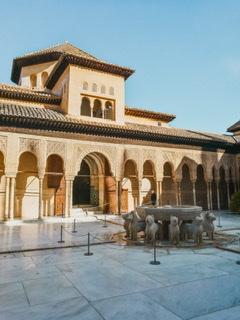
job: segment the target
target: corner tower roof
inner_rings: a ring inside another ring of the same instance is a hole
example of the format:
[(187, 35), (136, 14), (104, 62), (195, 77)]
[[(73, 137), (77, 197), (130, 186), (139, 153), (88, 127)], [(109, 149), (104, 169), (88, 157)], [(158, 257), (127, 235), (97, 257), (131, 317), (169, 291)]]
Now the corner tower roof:
[(107, 65), (109, 70), (107, 71), (122, 75), (126, 78), (132, 74), (134, 70), (109, 63), (103, 60), (99, 59), (88, 53), (78, 48), (70, 43), (64, 43), (44, 49), (26, 54), (25, 55), (14, 58), (12, 68), (11, 80), (16, 83), (18, 83), (22, 67), (46, 62), (55, 61), (62, 61), (67, 59), (70, 63), (74, 63), (86, 65), (90, 64), (92, 68), (99, 69), (105, 71)]

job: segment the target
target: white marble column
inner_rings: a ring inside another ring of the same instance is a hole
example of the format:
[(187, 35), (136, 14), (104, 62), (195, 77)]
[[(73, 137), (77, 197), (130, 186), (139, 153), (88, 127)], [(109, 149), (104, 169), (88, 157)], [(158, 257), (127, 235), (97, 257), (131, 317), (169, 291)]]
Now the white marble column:
[(70, 191), (69, 200), (69, 216), (71, 216), (72, 207), (73, 203), (73, 179), (71, 179), (70, 182), (70, 188), (69, 193)]
[(70, 180), (65, 180), (65, 205), (64, 216), (67, 217), (68, 217), (69, 213), (69, 207), (70, 195), (69, 191), (70, 193)]
[(217, 192), (217, 209), (220, 210), (221, 209), (220, 206), (220, 201), (219, 186), (219, 180), (216, 180)]
[(193, 190), (193, 203), (195, 207), (196, 205), (196, 180), (194, 180), (196, 179), (192, 180)]
[(116, 204), (115, 206), (116, 214), (120, 215), (121, 213), (121, 180), (119, 180), (116, 178), (115, 177), (116, 185), (116, 192), (115, 190), (116, 194), (115, 193), (116, 200)]
[(230, 191), (229, 184), (229, 180), (226, 180), (227, 189), (227, 193), (228, 205), (228, 209), (230, 206)]
[(177, 187), (176, 185), (177, 189), (177, 205), (181, 205), (182, 204), (181, 197), (181, 180), (176, 180)]
[(212, 180), (210, 180), (208, 181), (209, 195), (209, 200), (210, 208), (208, 209), (213, 210), (213, 206), (212, 191)]
[(6, 177), (5, 193), (5, 204), (4, 215), (4, 219), (5, 221), (8, 220), (9, 216), (9, 209), (10, 187), (10, 178), (8, 177)]
[(210, 194), (211, 184), (209, 183), (212, 183), (208, 181), (206, 182), (207, 186), (207, 207), (209, 211), (211, 209), (210, 198)]
[(141, 194), (142, 180), (138, 180), (138, 199), (137, 203), (140, 207), (142, 199), (141, 198)]
[(158, 205), (161, 206), (163, 205), (162, 200), (162, 180), (158, 180), (157, 183), (157, 193), (158, 201)]
[(43, 177), (39, 177), (39, 207), (38, 218), (40, 221), (43, 217)]
[(12, 220), (14, 219), (14, 207), (15, 193), (15, 189), (16, 179), (15, 177), (11, 177), (10, 180), (10, 196), (9, 213), (9, 219)]

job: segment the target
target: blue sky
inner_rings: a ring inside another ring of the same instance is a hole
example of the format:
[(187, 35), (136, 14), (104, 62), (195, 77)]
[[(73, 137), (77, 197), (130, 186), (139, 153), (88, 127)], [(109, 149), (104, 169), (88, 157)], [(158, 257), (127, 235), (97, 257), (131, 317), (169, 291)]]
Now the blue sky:
[(240, 119), (240, 0), (131, 0), (90, 0), (86, 1), (78, 0), (9, 0), (1, 1), (0, 16), (0, 41), (1, 45), (0, 64), (0, 82), (10, 82), (11, 64), (13, 57), (35, 50), (63, 42), (66, 40), (91, 53), (110, 62), (135, 68), (136, 72), (126, 83), (126, 103), (131, 106), (141, 107), (176, 114), (178, 118), (173, 122), (174, 126), (196, 130), (208, 131), (225, 132), (226, 128)]

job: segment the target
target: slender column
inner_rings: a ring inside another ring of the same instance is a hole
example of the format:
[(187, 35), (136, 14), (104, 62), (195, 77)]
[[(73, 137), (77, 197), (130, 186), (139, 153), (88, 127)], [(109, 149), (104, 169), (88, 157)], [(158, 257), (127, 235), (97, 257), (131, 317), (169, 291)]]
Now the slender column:
[(70, 180), (65, 180), (65, 209), (64, 216), (67, 217), (69, 213), (69, 207), (70, 193), (69, 195), (70, 187)]
[(15, 177), (11, 177), (10, 180), (10, 199), (9, 212), (9, 216), (10, 220), (13, 220), (14, 216), (14, 207), (15, 191), (15, 185), (16, 179)]
[(210, 179), (208, 182), (209, 196), (210, 211), (211, 210), (213, 210), (213, 206), (212, 191), (212, 182)]
[(177, 182), (177, 204), (180, 205), (182, 204), (181, 193), (181, 182), (179, 179)]
[(196, 180), (192, 180), (193, 190), (193, 201), (195, 207), (196, 205)]
[(122, 180), (118, 181), (118, 209), (117, 207), (118, 211), (119, 216), (121, 213), (121, 201), (122, 197), (121, 199), (122, 195), (122, 181), (120, 181)]
[(158, 196), (159, 206), (162, 206), (163, 205), (162, 200), (162, 180), (158, 180), (160, 181), (157, 181), (158, 191), (157, 189), (158, 193)]
[(220, 210), (220, 200), (219, 185), (219, 180), (216, 180), (217, 192), (217, 209)]
[(209, 211), (211, 209), (210, 198), (210, 188), (211, 190), (210, 185), (210, 183), (211, 182), (207, 181), (207, 207)]
[(142, 180), (138, 180), (138, 199), (137, 204), (140, 205), (141, 205), (141, 192)]
[(115, 178), (116, 184), (116, 189), (115, 193), (116, 191), (115, 197), (116, 199), (115, 204), (116, 202), (115, 206), (115, 210), (116, 214), (120, 215), (121, 213), (121, 181), (117, 180), (117, 178)]
[(69, 216), (71, 216), (71, 213), (73, 201), (73, 180), (70, 180), (70, 192), (69, 190), (70, 194), (69, 207)]
[(39, 177), (39, 206), (38, 219), (40, 219), (40, 221), (43, 217), (43, 178), (41, 177)]
[(93, 117), (93, 106), (94, 102), (91, 98), (90, 100), (90, 104), (91, 112), (91, 117)]
[(228, 205), (228, 209), (230, 206), (230, 191), (229, 184), (229, 180), (226, 180), (227, 189), (227, 193)]
[(9, 204), (10, 188), (10, 178), (8, 177), (6, 177), (6, 181), (5, 196), (5, 203), (4, 218), (5, 221), (8, 220), (9, 216)]
[(156, 181), (156, 203), (158, 207), (160, 205), (159, 196), (159, 181)]

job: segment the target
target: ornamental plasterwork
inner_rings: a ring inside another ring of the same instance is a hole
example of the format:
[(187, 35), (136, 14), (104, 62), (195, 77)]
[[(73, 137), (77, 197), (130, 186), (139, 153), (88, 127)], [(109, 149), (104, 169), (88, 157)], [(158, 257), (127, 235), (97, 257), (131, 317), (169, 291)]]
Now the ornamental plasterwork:
[(65, 158), (65, 144), (61, 142), (48, 141), (47, 146), (47, 157), (52, 154), (56, 154), (61, 156), (64, 160)]
[(115, 155), (115, 148), (104, 146), (98, 146), (100, 145), (93, 147), (95, 146), (82, 146), (76, 145), (75, 160), (76, 158), (76, 169), (78, 172), (81, 164), (81, 163), (85, 156), (86, 156), (91, 153), (97, 153), (102, 154), (109, 162), (109, 166), (110, 164), (111, 171), (114, 171), (116, 161), (115, 160), (114, 153)]
[(4, 153), (5, 155), (7, 143), (7, 137), (3, 136), (0, 136), (0, 151)]
[(37, 158), (40, 154), (40, 147), (39, 149), (40, 141), (35, 139), (20, 138), (19, 141), (19, 152), (20, 154), (24, 152), (31, 152), (37, 156)]

